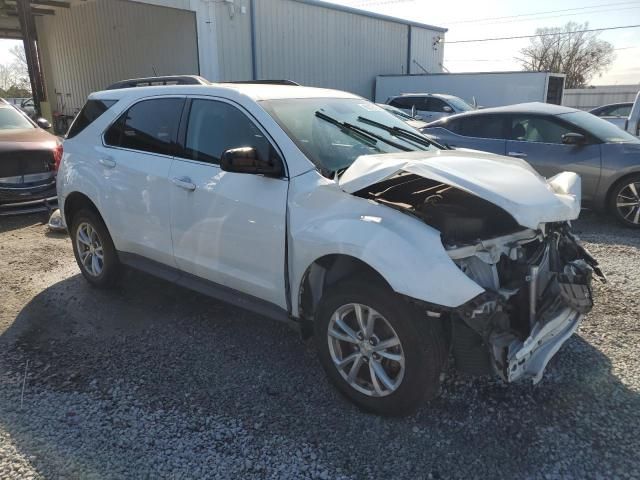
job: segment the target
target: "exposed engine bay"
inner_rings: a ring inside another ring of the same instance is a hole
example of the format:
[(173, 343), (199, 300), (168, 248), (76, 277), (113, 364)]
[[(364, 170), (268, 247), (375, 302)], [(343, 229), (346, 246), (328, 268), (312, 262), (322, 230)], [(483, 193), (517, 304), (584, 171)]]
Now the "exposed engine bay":
[(356, 193), (357, 196), (371, 199), (388, 206), (416, 216), (439, 231), (446, 246), (473, 240), (498, 236), (516, 231), (522, 228), (506, 211), (485, 200), (456, 188), (415, 174), (403, 173), (368, 187)]
[(530, 377), (535, 384), (541, 379), (547, 363), (562, 345), (576, 330), (583, 317), (593, 306), (591, 283), (594, 274), (605, 281), (596, 261), (572, 234), (569, 222), (543, 223), (538, 230), (522, 228), (507, 212), (487, 201), (456, 188), (420, 176), (404, 173), (356, 192), (358, 196), (368, 198), (415, 216), (441, 232), (442, 241), (449, 256), (468, 277), (485, 289), (484, 293), (458, 308), (442, 309), (440, 313), (458, 327), (453, 329), (453, 350), (456, 363), (483, 362), (482, 358), (469, 358), (475, 344), (484, 348), (476, 349), (487, 364), (507, 382)]

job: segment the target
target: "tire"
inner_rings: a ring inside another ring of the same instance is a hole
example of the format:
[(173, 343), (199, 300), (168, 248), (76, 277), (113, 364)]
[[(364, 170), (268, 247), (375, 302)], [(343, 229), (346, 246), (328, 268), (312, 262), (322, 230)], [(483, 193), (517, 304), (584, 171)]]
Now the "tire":
[[(409, 414), (426, 401), (437, 396), (446, 343), (438, 320), (431, 319), (389, 289), (375, 284), (367, 285), (350, 281), (336, 286), (324, 294), (319, 303), (314, 324), (315, 340), (321, 364), (330, 380), (344, 395), (365, 411), (388, 416), (399, 416)], [(364, 325), (370, 322), (366, 319), (373, 318), (373, 335), (369, 329), (358, 329), (356, 305), (361, 305), (360, 310)], [(379, 372), (381, 367), (385, 372), (386, 382), (377, 373), (375, 383), (371, 372)], [(354, 358), (340, 369), (337, 363), (347, 358)], [(400, 344), (381, 349), (383, 345), (395, 344), (394, 336)], [(359, 340), (354, 340), (365, 330), (369, 330)], [(345, 325), (352, 330), (348, 332), (341, 325)], [(358, 372), (349, 376), (353, 369)], [(342, 320), (338, 325), (338, 315)]]
[[(94, 212), (90, 210), (80, 210), (72, 218), (70, 234), (75, 258), (83, 276), (91, 285), (101, 288), (107, 288), (113, 286), (120, 277), (121, 268), (112, 239), (102, 219)], [(99, 258), (102, 251), (102, 259)]]
[(609, 196), (609, 210), (616, 220), (628, 227), (633, 228), (640, 228), (640, 174), (635, 174), (624, 178), (614, 185)]

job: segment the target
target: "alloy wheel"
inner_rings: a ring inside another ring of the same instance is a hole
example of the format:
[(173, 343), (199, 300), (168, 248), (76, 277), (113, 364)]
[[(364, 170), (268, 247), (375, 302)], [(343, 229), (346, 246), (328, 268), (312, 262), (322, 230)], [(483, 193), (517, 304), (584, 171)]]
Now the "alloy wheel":
[(635, 224), (640, 224), (640, 182), (633, 182), (620, 189), (616, 198), (616, 207), (621, 217), (626, 221)]
[(88, 274), (95, 277), (99, 276), (102, 272), (104, 265), (104, 249), (100, 238), (97, 232), (93, 226), (87, 222), (83, 222), (79, 226), (76, 232), (76, 245), (79, 257), (82, 264)]
[(401, 383), (405, 373), (405, 357), (399, 337), (388, 321), (374, 309), (360, 303), (350, 303), (340, 307), (332, 314), (327, 333), (329, 351), (334, 364), (342, 377), (353, 388), (363, 394), (374, 397), (386, 396), (397, 390)]

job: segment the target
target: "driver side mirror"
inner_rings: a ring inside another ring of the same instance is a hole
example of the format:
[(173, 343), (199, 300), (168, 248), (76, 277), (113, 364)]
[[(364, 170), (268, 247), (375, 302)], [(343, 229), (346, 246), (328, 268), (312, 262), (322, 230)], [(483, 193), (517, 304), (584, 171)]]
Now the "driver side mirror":
[(36, 124), (41, 128), (46, 130), (51, 128), (51, 124), (50, 123), (47, 119), (41, 117), (36, 120)]
[(573, 132), (562, 134), (562, 143), (566, 145), (575, 145), (573, 146), (583, 145), (586, 141), (585, 136), (581, 134)]
[(450, 113), (454, 112), (453, 111), (453, 109), (449, 106), (444, 106), (443, 108), (443, 112)]
[(252, 174), (259, 174), (272, 177), (278, 177), (282, 176), (282, 166), (278, 161), (273, 159), (267, 160), (261, 159), (257, 150), (252, 147), (241, 147), (229, 149), (223, 152), (220, 165), (221, 169), (228, 172)]

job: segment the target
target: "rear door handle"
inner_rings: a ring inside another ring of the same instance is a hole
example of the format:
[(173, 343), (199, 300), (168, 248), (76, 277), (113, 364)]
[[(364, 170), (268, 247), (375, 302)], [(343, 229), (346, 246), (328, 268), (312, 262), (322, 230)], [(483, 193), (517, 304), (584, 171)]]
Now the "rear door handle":
[(192, 182), (190, 178), (188, 177), (175, 177), (171, 179), (173, 180), (172, 181), (175, 185), (188, 191), (192, 191), (196, 190), (196, 184)]
[(111, 158), (109, 157), (103, 157), (99, 158), (99, 163), (102, 165), (107, 168), (113, 168), (116, 166), (116, 162)]
[(527, 157), (527, 154), (523, 152), (508, 152), (508, 156), (516, 157), (519, 158), (523, 158)]

